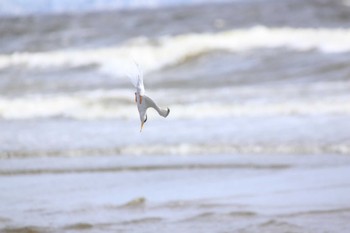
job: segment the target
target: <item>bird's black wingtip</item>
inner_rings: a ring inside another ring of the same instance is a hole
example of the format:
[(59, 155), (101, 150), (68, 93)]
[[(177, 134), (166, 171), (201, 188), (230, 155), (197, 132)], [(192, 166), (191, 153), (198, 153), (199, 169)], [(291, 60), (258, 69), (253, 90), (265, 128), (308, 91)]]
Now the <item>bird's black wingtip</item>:
[(170, 111), (169, 107), (168, 109), (167, 107), (167, 113), (165, 117), (167, 117), (169, 115)]

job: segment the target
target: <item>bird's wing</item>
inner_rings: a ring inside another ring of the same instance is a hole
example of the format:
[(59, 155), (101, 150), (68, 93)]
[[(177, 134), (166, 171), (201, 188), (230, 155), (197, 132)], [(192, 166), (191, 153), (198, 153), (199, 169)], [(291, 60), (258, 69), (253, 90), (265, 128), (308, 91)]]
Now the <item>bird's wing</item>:
[(145, 92), (143, 81), (143, 73), (138, 64), (135, 61), (135, 64), (137, 68), (137, 72), (135, 72), (127, 74), (132, 83), (136, 88), (138, 93), (142, 96), (146, 93)]
[(146, 108), (154, 108), (159, 114), (160, 115), (164, 117), (167, 117), (169, 115), (170, 109), (168, 108), (165, 109), (158, 106), (150, 97), (146, 96), (144, 96), (144, 97)]

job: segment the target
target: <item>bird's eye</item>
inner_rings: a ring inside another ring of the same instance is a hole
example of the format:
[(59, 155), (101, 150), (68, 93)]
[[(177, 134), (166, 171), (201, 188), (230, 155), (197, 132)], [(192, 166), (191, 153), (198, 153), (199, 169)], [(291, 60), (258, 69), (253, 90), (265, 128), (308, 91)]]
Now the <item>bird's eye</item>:
[(145, 117), (144, 124), (147, 120), (147, 114)]

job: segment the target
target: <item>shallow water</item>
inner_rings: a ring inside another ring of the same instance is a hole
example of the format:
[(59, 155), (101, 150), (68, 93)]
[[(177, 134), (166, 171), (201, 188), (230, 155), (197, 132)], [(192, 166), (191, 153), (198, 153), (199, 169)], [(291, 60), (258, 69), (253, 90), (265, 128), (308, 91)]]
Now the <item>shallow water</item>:
[(265, 155), (163, 156), (113, 156), (30, 158), (3, 160), (0, 166), (1, 207), (0, 214), (2, 225), (2, 231), (35, 232), (88, 231), (95, 232), (118, 231), (137, 232), (152, 232), (157, 229), (162, 229), (166, 232), (182, 231), (191, 233), (194, 229), (206, 232), (236, 231), (241, 232), (277, 232), (286, 231), (309, 232), (341, 232), (350, 229), (347, 219), (350, 213), (349, 198), (350, 190), (349, 175), (350, 161), (347, 156), (327, 155), (288, 155), (269, 156)]
[(0, 154), (1, 158), (60, 156), (109, 155), (121, 155), (125, 154), (142, 155), (149, 155), (170, 154), (175, 155), (226, 154), (244, 153), (265, 154), (340, 154), (349, 155), (349, 140), (350, 124), (347, 116), (338, 116), (317, 117), (313, 116), (290, 116), (243, 117), (218, 118), (166, 120), (160, 119), (149, 122), (144, 132), (140, 134), (138, 122), (133, 120), (121, 120), (80, 121), (65, 119), (45, 120), (5, 121), (0, 124), (3, 131), (0, 136), (0, 140), (5, 143), (1, 145), (2, 152)]

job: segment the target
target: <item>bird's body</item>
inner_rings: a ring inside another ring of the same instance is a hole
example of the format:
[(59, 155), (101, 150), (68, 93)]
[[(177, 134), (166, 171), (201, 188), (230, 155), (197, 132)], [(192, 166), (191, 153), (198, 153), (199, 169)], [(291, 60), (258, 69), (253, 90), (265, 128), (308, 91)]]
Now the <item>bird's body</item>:
[(142, 131), (144, 123), (147, 121), (147, 109), (149, 108), (153, 108), (158, 112), (160, 116), (166, 117), (170, 114), (170, 109), (168, 108), (162, 108), (157, 105), (151, 98), (145, 95), (145, 91), (143, 81), (143, 74), (140, 69), (138, 65), (136, 64), (138, 69), (138, 73), (137, 76), (133, 76), (129, 75), (129, 77), (136, 88), (135, 97), (135, 102), (136, 102), (140, 118), (141, 124), (141, 128), (140, 132)]

